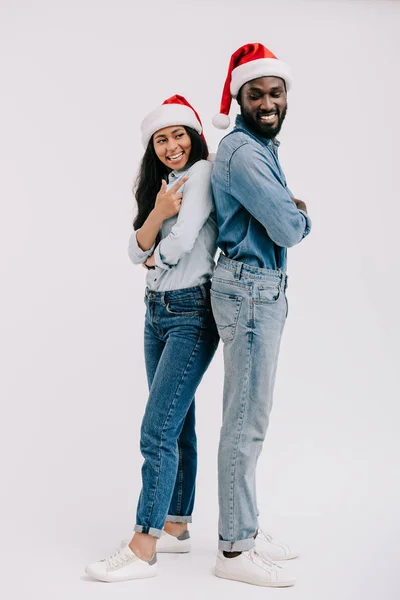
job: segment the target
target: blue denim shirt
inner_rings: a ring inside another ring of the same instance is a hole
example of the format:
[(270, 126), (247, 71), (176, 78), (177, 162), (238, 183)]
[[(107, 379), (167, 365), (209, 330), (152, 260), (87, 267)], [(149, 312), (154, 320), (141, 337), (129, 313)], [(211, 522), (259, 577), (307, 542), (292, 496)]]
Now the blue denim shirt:
[(306, 213), (298, 209), (291, 199), (293, 195), (287, 186), (285, 177), (279, 162), (277, 149), (280, 143), (257, 135), (248, 129), (240, 114), (236, 119), (235, 128), (221, 140), (215, 159), (211, 178), (219, 232), (217, 243), (227, 257), (256, 267), (286, 271), (287, 248), (299, 243), (310, 232), (311, 222)]

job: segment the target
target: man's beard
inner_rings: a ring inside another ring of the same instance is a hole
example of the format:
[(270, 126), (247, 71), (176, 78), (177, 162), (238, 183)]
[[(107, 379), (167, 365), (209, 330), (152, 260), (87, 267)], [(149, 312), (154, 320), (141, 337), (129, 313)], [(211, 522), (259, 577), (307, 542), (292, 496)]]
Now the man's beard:
[[(280, 131), (287, 112), (287, 103), (286, 106), (278, 117), (278, 122), (275, 126), (265, 123), (261, 123), (249, 112), (241, 105), (241, 114), (247, 126), (256, 134), (269, 139), (275, 138), (279, 133)], [(257, 115), (264, 115), (269, 114), (264, 111), (258, 111)]]

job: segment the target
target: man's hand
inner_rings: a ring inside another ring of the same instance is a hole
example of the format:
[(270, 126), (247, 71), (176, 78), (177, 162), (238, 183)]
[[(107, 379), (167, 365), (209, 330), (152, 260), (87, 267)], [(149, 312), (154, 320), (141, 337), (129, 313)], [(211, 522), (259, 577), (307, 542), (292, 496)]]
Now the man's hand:
[(305, 203), (301, 200), (299, 200), (295, 198), (291, 198), (294, 203), (295, 203), (298, 210), (301, 210), (307, 213), (307, 207)]

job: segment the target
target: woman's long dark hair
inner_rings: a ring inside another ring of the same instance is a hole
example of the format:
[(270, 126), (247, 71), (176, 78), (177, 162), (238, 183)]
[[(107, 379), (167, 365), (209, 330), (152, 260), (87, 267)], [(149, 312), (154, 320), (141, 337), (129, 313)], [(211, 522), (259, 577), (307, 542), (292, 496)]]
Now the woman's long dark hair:
[[(159, 160), (155, 152), (153, 144), (153, 138), (151, 138), (145, 151), (134, 187), (134, 192), (137, 203), (138, 211), (133, 223), (134, 230), (139, 229), (147, 219), (155, 204), (156, 197), (160, 189), (162, 180), (166, 179), (171, 170)], [(199, 160), (203, 159), (207, 159), (209, 153), (207, 145), (204, 139), (192, 128), (185, 126), (185, 129), (191, 140), (191, 149), (189, 159), (189, 164), (193, 164)]]

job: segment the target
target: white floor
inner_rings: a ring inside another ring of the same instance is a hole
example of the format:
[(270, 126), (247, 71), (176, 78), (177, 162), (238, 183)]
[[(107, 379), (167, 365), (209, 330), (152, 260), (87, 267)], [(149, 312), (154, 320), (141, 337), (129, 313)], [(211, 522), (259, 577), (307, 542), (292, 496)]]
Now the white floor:
[[(62, 530), (42, 531), (33, 523), (27, 526), (26, 535), (16, 534), (6, 549), (3, 545), (1, 595), (5, 599), (39, 598), (43, 600), (63, 600), (133, 598), (137, 597), (174, 599), (185, 596), (191, 600), (221, 597), (274, 598), (283, 596), (301, 600), (394, 600), (400, 597), (397, 565), (400, 557), (398, 521), (390, 511), (380, 514), (365, 513), (361, 509), (341, 514), (327, 514), (316, 516), (274, 516), (274, 530), (301, 548), (301, 558), (286, 563), (287, 567), (297, 578), (296, 587), (284, 589), (267, 589), (219, 579), (212, 574), (215, 554), (215, 546), (211, 520), (203, 519), (203, 525), (197, 523), (192, 526), (192, 552), (185, 555), (159, 555), (159, 573), (156, 579), (109, 584), (92, 581), (84, 572), (85, 563), (105, 557), (127, 532), (113, 528), (106, 518), (94, 532), (90, 522), (86, 528), (71, 525)], [(12, 523), (7, 532), (11, 533)]]

